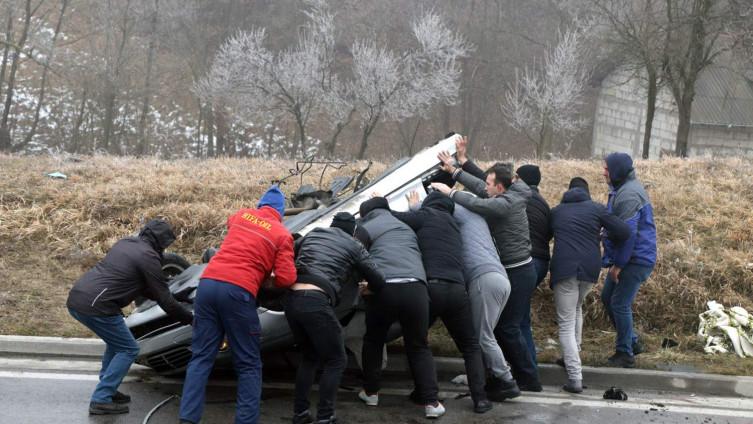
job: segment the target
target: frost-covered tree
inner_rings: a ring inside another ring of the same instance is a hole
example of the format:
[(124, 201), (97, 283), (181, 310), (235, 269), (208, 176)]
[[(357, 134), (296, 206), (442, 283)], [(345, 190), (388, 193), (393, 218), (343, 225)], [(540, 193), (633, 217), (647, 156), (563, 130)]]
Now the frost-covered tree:
[(431, 106), (440, 103), (453, 104), (457, 98), (462, 70), (458, 61), (472, 50), (472, 46), (459, 34), (450, 30), (437, 13), (429, 12), (413, 23), (412, 30), (418, 45), (415, 49), (402, 52), (395, 52), (380, 46), (373, 40), (358, 41), (352, 46), (353, 60), (353, 78), (349, 84), (349, 91), (353, 96), (362, 131), (357, 157), (362, 160), (368, 146), (368, 138), (382, 119), (401, 120), (428, 112)]
[(507, 88), (506, 101), (500, 107), (510, 126), (524, 135), (534, 144), (537, 156), (541, 157), (551, 149), (554, 135), (564, 135), (578, 130), (586, 124), (579, 116), (589, 75), (585, 57), (584, 35), (585, 27), (576, 25), (561, 34), (557, 45), (548, 49), (542, 61), (530, 68), (526, 67), (522, 73), (516, 73), (516, 80)]
[(266, 31), (258, 28), (248, 31), (241, 31), (227, 40), (216, 55), (210, 71), (206, 77), (197, 83), (195, 89), (199, 96), (214, 103), (226, 105), (239, 115), (250, 118), (266, 116), (277, 111), (282, 112), (292, 120), (296, 128), (296, 145), (293, 154), (299, 151), (303, 154), (307, 149), (306, 125), (324, 97), (323, 89), (330, 80), (331, 63), (334, 59), (334, 15), (324, 0), (309, 0), (306, 14), (308, 21), (301, 30), (297, 44), (277, 53), (265, 47)]

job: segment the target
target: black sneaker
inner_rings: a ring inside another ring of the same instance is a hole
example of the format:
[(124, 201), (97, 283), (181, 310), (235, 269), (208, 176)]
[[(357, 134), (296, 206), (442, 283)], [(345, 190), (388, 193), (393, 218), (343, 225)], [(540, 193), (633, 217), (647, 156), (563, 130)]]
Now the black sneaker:
[(490, 400), (497, 402), (503, 402), (504, 400), (519, 397), (521, 393), (519, 388), (515, 381), (506, 381), (502, 379), (493, 377), (489, 379), (488, 378), (486, 387), (487, 395)]
[(131, 402), (131, 397), (128, 395), (118, 391), (116, 391), (116, 392), (112, 397), (112, 402), (119, 404), (126, 404)]
[(293, 424), (311, 424), (314, 422), (313, 418), (310, 413), (309, 410), (306, 410), (302, 412), (297, 414), (294, 414), (292, 421)]
[(608, 358), (608, 364), (615, 367), (630, 368), (635, 368), (635, 360), (634, 356), (621, 351), (617, 351), (614, 355)]
[(89, 408), (89, 415), (111, 415), (129, 413), (129, 408), (127, 405), (114, 403), (115, 402), (107, 403), (103, 403), (91, 402)]
[(325, 419), (320, 419), (316, 421), (316, 424), (337, 424), (337, 420), (335, 416), (334, 415), (329, 418)]
[(493, 404), (489, 400), (483, 399), (485, 400), (480, 400), (474, 403), (474, 412), (480, 414), (487, 412), (493, 408)]
[(632, 347), (633, 355), (638, 355), (645, 352), (645, 347), (640, 337), (632, 344)]

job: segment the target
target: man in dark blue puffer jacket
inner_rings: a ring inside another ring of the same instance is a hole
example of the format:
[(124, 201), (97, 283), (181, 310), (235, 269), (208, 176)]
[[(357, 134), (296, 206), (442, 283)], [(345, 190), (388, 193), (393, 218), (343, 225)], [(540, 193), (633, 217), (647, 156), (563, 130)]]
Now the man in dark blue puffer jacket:
[(641, 352), (642, 348), (633, 327), (632, 306), (641, 284), (648, 279), (655, 265), (657, 256), (656, 239), (656, 228), (654, 223), (652, 206), (643, 185), (637, 180), (631, 157), (624, 153), (612, 153), (605, 158), (604, 175), (611, 189), (607, 206), (608, 210), (630, 225), (631, 232), (630, 237), (618, 247), (604, 237), (604, 255), (601, 264), (609, 269), (601, 296), (604, 305), (617, 332), (616, 345), (616, 352), (609, 360), (610, 365), (631, 368), (635, 366), (634, 354)]

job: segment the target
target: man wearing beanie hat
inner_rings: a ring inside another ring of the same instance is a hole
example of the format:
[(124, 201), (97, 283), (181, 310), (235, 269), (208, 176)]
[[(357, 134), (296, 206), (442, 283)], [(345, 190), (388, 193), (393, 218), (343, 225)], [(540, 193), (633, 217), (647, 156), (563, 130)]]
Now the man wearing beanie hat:
[(264, 193), (256, 209), (242, 209), (227, 219), (227, 234), (219, 250), (212, 258), (201, 276), (194, 304), (195, 319), (191, 350), (192, 356), (187, 368), (180, 408), (180, 422), (199, 423), (203, 410), (206, 384), (221, 342), (224, 336), (229, 342), (238, 379), (237, 394), (236, 423), (254, 423), (258, 421), (261, 389), (260, 324), (256, 309), (256, 297), (262, 282), (273, 273), (275, 284), (279, 287), (288, 287), (296, 281), (292, 237), (282, 222), (284, 211), (284, 195), (275, 184)]
[(579, 177), (571, 179), (568, 191), (564, 193), (561, 203), (551, 211), (551, 225), (554, 236), (554, 248), (551, 263), (551, 271), (550, 284), (554, 292), (556, 315), (559, 328), (559, 336), (564, 365), (568, 376), (567, 384), (562, 387), (565, 391), (576, 393), (582, 392), (582, 372), (579, 354), (582, 330), (582, 305), (584, 298), (598, 278), (600, 269), (600, 253), (599, 238), (602, 228), (606, 229), (611, 241), (620, 243), (629, 237), (629, 228), (622, 220), (608, 212), (605, 206), (592, 201), (589, 194), (587, 181)]
[(457, 203), (485, 218), (499, 254), (500, 260), (508, 275), (511, 287), (511, 291), (495, 331), (496, 336), (520, 390), (541, 392), (542, 388), (536, 364), (521, 333), (520, 326), (530, 307), (531, 298), (536, 286), (536, 272), (531, 255), (530, 235), (526, 210), (527, 201), (531, 196), (531, 190), (525, 182), (513, 178), (512, 165), (497, 162), (485, 172), (466, 157), (467, 138), (456, 140), (457, 161), (462, 167), (456, 167), (453, 159), (448, 152), (441, 152), (437, 157), (443, 164), (443, 169), (452, 174), (454, 179), (462, 184), (469, 192), (454, 190), (441, 183), (432, 183), (432, 187), (448, 195)]
[(604, 176), (611, 189), (607, 205), (608, 210), (627, 223), (631, 230), (630, 238), (620, 245), (616, 245), (607, 238), (603, 238), (604, 252), (601, 265), (609, 268), (601, 296), (602, 301), (616, 330), (616, 353), (608, 359), (612, 366), (631, 368), (635, 366), (634, 355), (642, 352), (643, 348), (633, 327), (632, 306), (641, 284), (648, 279), (655, 265), (657, 253), (656, 242), (656, 230), (653, 217), (653, 210), (648, 195), (636, 176), (631, 157), (624, 153), (612, 153), (605, 158)]
[[(550, 207), (539, 191), (539, 186), (541, 179), (541, 174), (538, 166), (530, 164), (519, 166), (516, 172), (518, 178), (527, 184), (531, 190), (532, 196), (528, 199), (526, 207), (531, 245), (531, 254), (537, 275), (536, 282), (537, 287), (541, 283), (548, 273), (550, 256), (549, 243), (552, 237), (550, 226)], [(536, 363), (536, 350), (531, 328), (530, 303), (521, 323), (521, 332), (527, 344), (529, 351)]]
[(366, 333), (364, 337), (362, 354), (364, 381), (363, 389), (358, 397), (369, 406), (378, 406), (384, 346), (390, 327), (397, 320), (401, 325), (405, 349), (415, 386), (415, 400), (423, 404), (426, 418), (437, 418), (445, 413), (444, 406), (438, 401), (438, 387), (434, 360), (428, 345), (429, 305), (426, 277), (416, 235), (410, 227), (393, 216), (386, 198), (377, 196), (360, 204), (361, 225), (368, 231), (371, 238), (370, 253), (386, 280), (385, 286), (378, 295), (366, 301)]
[[(483, 413), (493, 408), (484, 389), (485, 373), (482, 355), (477, 333), (474, 329), (470, 300), (467, 292), (463, 269), (464, 265), (462, 255), (458, 254), (462, 248), (462, 240), (459, 224), (452, 215), (455, 207), (454, 203), (448, 196), (433, 190), (423, 201), (419, 209), (406, 212), (392, 212), (394, 216), (411, 227), (416, 233), (428, 282), (430, 305), (430, 327), (437, 318), (441, 319), (456, 345), (463, 355), (467, 377), (475, 412)], [(418, 208), (418, 192), (414, 192), (408, 197), (412, 209)]]
[[(328, 424), (336, 422), (335, 413), (336, 396), (342, 374), (347, 362), (342, 329), (333, 309), (339, 302), (339, 293), (345, 284), (355, 284), (363, 277), (368, 283), (368, 291), (378, 293), (384, 285), (384, 278), (364, 246), (355, 237), (357, 226), (354, 216), (346, 211), (336, 214), (329, 228), (323, 227), (316, 228), (295, 243), (297, 280), (283, 300), (285, 314), (297, 344), (302, 352), (302, 361), (297, 369), (293, 424), (313, 423)], [(313, 384), (319, 362), (323, 368), (319, 383), (319, 401), (315, 421), (310, 413), (308, 395)]]
[(95, 415), (120, 414), (129, 412), (130, 397), (117, 390), (139, 352), (139, 346), (124, 321), (121, 309), (131, 303), (140, 295), (153, 300), (173, 319), (189, 325), (192, 321), (192, 314), (175, 300), (167, 287), (162, 271), (163, 251), (176, 239), (173, 230), (165, 220), (155, 219), (150, 221), (142, 228), (137, 237), (128, 237), (117, 241), (101, 261), (81, 277), (70, 290), (66, 305), (71, 315), (105, 341), (106, 348), (99, 380), (90, 402), (89, 413)]

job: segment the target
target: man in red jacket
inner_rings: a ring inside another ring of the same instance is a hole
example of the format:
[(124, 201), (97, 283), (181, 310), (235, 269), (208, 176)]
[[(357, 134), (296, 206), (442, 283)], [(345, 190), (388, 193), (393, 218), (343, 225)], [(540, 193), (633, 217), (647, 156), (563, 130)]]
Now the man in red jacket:
[(210, 261), (201, 278), (194, 306), (194, 327), (192, 343), (192, 357), (187, 369), (180, 409), (181, 423), (199, 423), (203, 411), (206, 384), (221, 342), (225, 336), (229, 343), (236, 372), (238, 376), (236, 424), (256, 423), (258, 419), (261, 388), (260, 323), (256, 310), (256, 297), (261, 284), (274, 270), (275, 284), (279, 287), (287, 287), (295, 283), (297, 276), (294, 263), (293, 238), (281, 222), (284, 212), (284, 194), (274, 184), (262, 197), (255, 209), (242, 209), (228, 219), (228, 232), (218, 252)]

